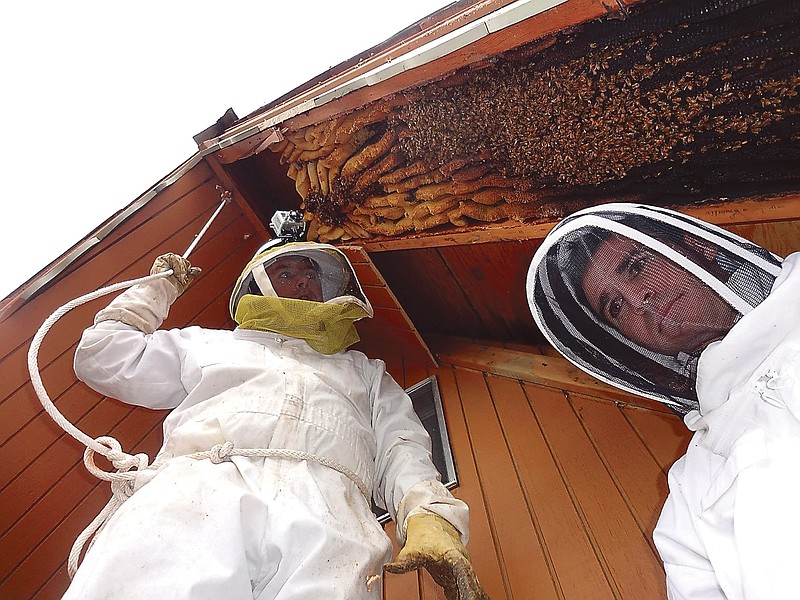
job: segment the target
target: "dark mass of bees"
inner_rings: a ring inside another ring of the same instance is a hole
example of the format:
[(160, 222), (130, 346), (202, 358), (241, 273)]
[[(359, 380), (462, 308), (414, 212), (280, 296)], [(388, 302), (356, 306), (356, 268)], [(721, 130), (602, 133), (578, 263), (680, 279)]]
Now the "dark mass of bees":
[(754, 2), (713, 0), (648, 4), (626, 20), (592, 24), (574, 33), (494, 58), (492, 62), (380, 101), (361, 110), (287, 134), (283, 141), (272, 146), (295, 183), (309, 226), (309, 239), (324, 241), (363, 239), (507, 220), (524, 221), (556, 218), (601, 195), (614, 197), (640, 195), (647, 189), (685, 194), (708, 193), (709, 186), (784, 177), (796, 185), (800, 134), (800, 62), (798, 58), (800, 31), (797, 3), (781, 1)]

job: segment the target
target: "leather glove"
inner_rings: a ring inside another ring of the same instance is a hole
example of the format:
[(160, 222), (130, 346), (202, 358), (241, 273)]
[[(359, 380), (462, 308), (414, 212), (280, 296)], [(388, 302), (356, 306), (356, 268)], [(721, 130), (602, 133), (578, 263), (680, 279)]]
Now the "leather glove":
[(425, 567), (434, 579), (443, 589), (448, 600), (488, 600), (474, 572), (469, 557), (458, 532), (448, 521), (433, 513), (417, 513), (408, 518), (405, 544), (394, 561), (385, 565), (385, 570), (391, 573), (400, 574)]
[(146, 334), (152, 334), (166, 318), (170, 306), (188, 286), (194, 276), (200, 272), (198, 268), (192, 267), (187, 260), (177, 255), (170, 253), (157, 257), (149, 273), (156, 274), (172, 269), (174, 273), (169, 276), (133, 286), (115, 299), (105, 308), (98, 312), (94, 320), (95, 324), (110, 320), (118, 321), (136, 328)]
[(168, 270), (173, 270), (173, 274), (165, 278), (174, 285), (180, 295), (184, 292), (191, 282), (193, 278), (201, 272), (200, 268), (191, 266), (188, 260), (174, 253), (167, 253), (156, 258), (150, 272), (153, 275), (164, 272)]

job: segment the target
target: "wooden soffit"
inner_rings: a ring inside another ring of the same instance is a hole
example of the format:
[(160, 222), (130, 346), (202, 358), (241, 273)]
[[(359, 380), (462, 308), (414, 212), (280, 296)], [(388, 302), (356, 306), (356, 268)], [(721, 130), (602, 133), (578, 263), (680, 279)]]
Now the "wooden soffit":
[(365, 250), (355, 246), (339, 246), (351, 262), (357, 278), (374, 310), (374, 316), (370, 319), (362, 319), (355, 324), (362, 340), (353, 347), (370, 356), (401, 359), (411, 364), (435, 368), (437, 363), (425, 342)]

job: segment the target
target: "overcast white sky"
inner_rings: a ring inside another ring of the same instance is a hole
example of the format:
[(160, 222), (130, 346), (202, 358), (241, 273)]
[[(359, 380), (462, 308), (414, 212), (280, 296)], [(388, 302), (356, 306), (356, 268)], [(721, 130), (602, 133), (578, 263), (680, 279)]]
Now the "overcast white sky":
[(103, 0), (29, 0), (5, 2), (0, 12), (0, 73), (3, 145), (0, 151), (0, 170), (4, 213), (0, 221), (1, 268), (0, 300), (195, 153), (193, 136), (213, 123), (231, 106), (240, 118), (335, 65), (367, 49), (447, 4), (450, 0), (403, 0), (389, 4), (373, 0), (293, 0), (285, 3), (269, 0), (143, 0), (127, 3)]

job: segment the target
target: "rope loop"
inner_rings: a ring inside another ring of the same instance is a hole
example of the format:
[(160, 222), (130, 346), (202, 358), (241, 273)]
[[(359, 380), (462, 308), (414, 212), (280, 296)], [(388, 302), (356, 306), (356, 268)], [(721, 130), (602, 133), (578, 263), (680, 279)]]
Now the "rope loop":
[(227, 440), (225, 443), (213, 446), (209, 452), (209, 458), (213, 464), (219, 464), (230, 459), (230, 457), (234, 452), (234, 444)]
[[(84, 463), (88, 471), (99, 479), (110, 482), (112, 496), (104, 508), (76, 539), (70, 552), (68, 563), (68, 571), (70, 578), (74, 577), (78, 566), (81, 552), (86, 542), (92, 539), (119, 507), (123, 503), (134, 494), (137, 476), (149, 466), (149, 457), (143, 453), (132, 455), (123, 452), (119, 441), (109, 436), (101, 436), (92, 441), (96, 443), (85, 448), (84, 455)], [(95, 453), (99, 453), (109, 460), (117, 470), (116, 472), (105, 471), (95, 464), (94, 457)], [(95, 450), (94, 445), (103, 450)]]
[(143, 453), (132, 455), (123, 452), (120, 444), (115, 438), (108, 436), (102, 436), (93, 440), (101, 446), (109, 450), (101, 452), (112, 464), (118, 470), (114, 472), (106, 471), (96, 465), (94, 461), (95, 450), (91, 447), (87, 447), (84, 452), (84, 463), (86, 467), (93, 475), (102, 480), (112, 482), (112, 490), (114, 481), (126, 484), (131, 492), (125, 494), (126, 499), (132, 494), (133, 484), (139, 473), (149, 466), (149, 457)]

